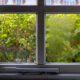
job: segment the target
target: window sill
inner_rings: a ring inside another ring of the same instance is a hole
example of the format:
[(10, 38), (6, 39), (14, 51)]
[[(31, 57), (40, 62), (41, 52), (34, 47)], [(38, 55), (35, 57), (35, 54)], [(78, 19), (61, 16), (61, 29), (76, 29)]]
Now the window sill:
[(42, 75), (26, 75), (18, 73), (1, 73), (0, 75), (0, 79), (6, 79), (4, 80), (9, 79), (15, 79), (13, 80), (17, 79), (21, 79), (19, 80), (23, 79), (21, 80), (26, 79), (50, 79), (48, 80), (53, 79), (56, 80), (54, 79), (58, 80), (56, 79), (61, 80), (66, 80), (64, 79), (69, 80), (80, 80), (80, 74), (63, 74), (49, 75), (46, 74)]
[(24, 68), (59, 68), (61, 74), (62, 73), (78, 73), (76, 74), (80, 73), (80, 63), (47, 63), (43, 65), (39, 65), (35, 63), (2, 63), (1, 65), (0, 63), (0, 68), (7, 67), (11, 67)]

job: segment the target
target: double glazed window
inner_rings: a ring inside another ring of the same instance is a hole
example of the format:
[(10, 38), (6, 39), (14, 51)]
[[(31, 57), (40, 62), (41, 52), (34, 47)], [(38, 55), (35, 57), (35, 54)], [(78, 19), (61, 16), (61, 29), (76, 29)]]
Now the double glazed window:
[[(0, 66), (3, 67), (17, 67), (24, 68), (22, 67), (29, 68), (39, 68), (37, 67), (46, 68), (59, 68), (60, 72), (61, 75), (58, 75), (58, 77), (65, 77), (66, 74), (70, 74), (76, 73), (76, 74), (80, 73), (80, 68), (79, 70), (80, 64), (80, 13), (80, 1), (78, 0), (1, 0), (6, 2), (3, 7), (3, 5), (1, 1), (0, 4), (0, 46)], [(72, 78), (76, 76), (72, 75), (70, 77)]]

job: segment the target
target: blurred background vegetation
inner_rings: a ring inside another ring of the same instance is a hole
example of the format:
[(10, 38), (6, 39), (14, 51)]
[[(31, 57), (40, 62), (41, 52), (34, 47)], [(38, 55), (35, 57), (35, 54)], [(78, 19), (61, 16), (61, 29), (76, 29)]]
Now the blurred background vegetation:
[[(34, 14), (0, 14), (0, 62), (35, 62), (36, 58), (36, 15)], [(80, 14), (47, 14), (46, 17), (45, 22), (46, 20), (46, 58), (47, 62), (80, 62)]]
[(35, 61), (36, 45), (36, 15), (34, 14), (0, 14), (0, 62), (17, 62), (15, 61), (20, 62), (33, 62)]
[(46, 18), (46, 28), (47, 26), (46, 31), (47, 32), (46, 39), (46, 51), (47, 55), (46, 53), (47, 58), (46, 58), (48, 62), (80, 62), (80, 14), (56, 14), (52, 15), (48, 14)]

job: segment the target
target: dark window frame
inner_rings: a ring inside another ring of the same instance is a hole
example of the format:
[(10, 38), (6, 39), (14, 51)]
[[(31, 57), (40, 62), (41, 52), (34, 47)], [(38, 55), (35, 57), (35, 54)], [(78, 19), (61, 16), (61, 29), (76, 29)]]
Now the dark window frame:
[[(38, 63), (33, 63), (27, 64), (29, 63), (19, 64), (6, 64), (8, 63), (0, 64), (1, 69), (3, 67), (13, 67), (28, 68), (59, 68), (60, 72), (61, 73), (55, 76), (55, 77), (50, 76), (47, 78), (54, 79), (66, 79), (67, 77), (67, 80), (76, 79), (76, 80), (78, 79), (80, 80), (80, 63), (46, 63), (45, 60), (46, 62), (46, 57), (45, 52), (46, 54), (45, 47), (45, 15), (48, 13), (52, 14), (65, 13), (65, 14), (70, 13), (70, 14), (72, 13), (76, 14), (74, 13), (78, 13), (79, 15), (80, 11), (80, 6), (71, 6), (73, 5), (69, 6), (52, 6), (46, 5), (44, 4), (44, 0), (38, 0), (38, 5), (34, 6), (30, 5), (32, 6), (27, 5), (29, 6), (25, 5), (27, 6), (21, 5), (9, 5), (11, 6), (7, 5), (0, 5), (0, 11), (1, 15), (3, 13), (7, 14), (5, 13), (33, 13), (37, 14), (37, 31), (36, 31), (37, 33), (36, 42), (37, 40), (36, 44), (37, 42), (36, 53), (36, 59), (37, 57), (36, 62)], [(2, 75), (0, 72), (0, 77), (1, 79)], [(12, 77), (16, 76), (14, 75), (14, 73)], [(17, 74), (15, 74), (19, 76), (21, 75)], [(39, 77), (40, 79), (40, 76), (36, 77), (38, 78)], [(37, 78), (35, 77), (34, 77), (35, 79)], [(45, 79), (45, 78), (46, 77), (42, 78)], [(27, 77), (26, 78), (27, 80)]]

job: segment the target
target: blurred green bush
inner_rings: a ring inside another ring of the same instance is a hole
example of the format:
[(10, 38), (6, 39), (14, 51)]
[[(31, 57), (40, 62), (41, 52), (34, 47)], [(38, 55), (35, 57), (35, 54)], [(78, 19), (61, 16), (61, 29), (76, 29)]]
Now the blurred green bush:
[(28, 62), (33, 62), (35, 58), (33, 57), (35, 57), (36, 49), (36, 15), (34, 14), (0, 14), (0, 62), (13, 62), (17, 59), (21, 59), (21, 62), (27, 62), (28, 57), (30, 61)]
[(46, 30), (47, 34), (46, 39), (46, 51), (47, 61), (50, 62), (80, 62), (80, 15), (78, 14), (59, 14), (49, 15), (48, 13), (46, 20), (46, 24), (47, 28)]
[[(36, 15), (34, 14), (0, 14), (0, 62), (14, 62), (18, 61), (23, 62), (34, 62), (36, 58)], [(48, 14), (46, 16), (46, 56), (47, 62), (80, 62), (80, 14)], [(19, 59), (21, 60), (18, 60)]]

